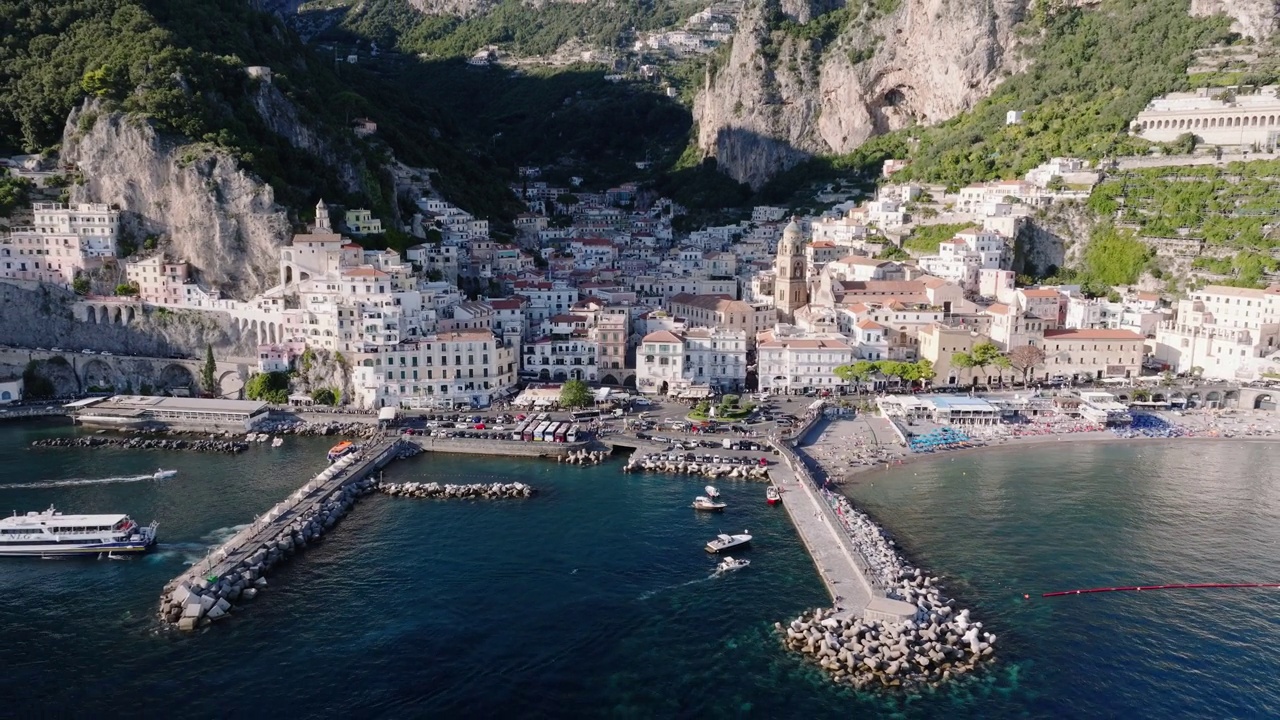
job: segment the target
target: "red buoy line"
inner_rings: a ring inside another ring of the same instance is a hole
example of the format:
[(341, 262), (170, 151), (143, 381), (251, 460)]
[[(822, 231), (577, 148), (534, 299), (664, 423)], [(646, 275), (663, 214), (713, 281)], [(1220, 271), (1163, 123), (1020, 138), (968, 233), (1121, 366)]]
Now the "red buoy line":
[(1052, 592), (1041, 594), (1044, 598), (1051, 597), (1112, 592), (1143, 591), (1173, 590), (1184, 589), (1219, 589), (1242, 588), (1280, 588), (1280, 583), (1196, 583), (1192, 584), (1177, 584), (1142, 586), (1108, 587)]

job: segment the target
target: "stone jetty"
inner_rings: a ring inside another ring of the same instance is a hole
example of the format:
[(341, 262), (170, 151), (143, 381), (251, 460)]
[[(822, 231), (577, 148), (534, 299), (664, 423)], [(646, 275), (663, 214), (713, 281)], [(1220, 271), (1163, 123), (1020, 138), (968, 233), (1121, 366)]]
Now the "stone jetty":
[(205, 620), (212, 622), (225, 618), (237, 602), (253, 599), (267, 585), (266, 574), (299, 551), (320, 540), (355, 504), (359, 498), (372, 492), (375, 482), (369, 477), (344, 486), (328, 499), (300, 512), (289, 522), (281, 526), (251, 554), (238, 562), (228, 571), (217, 575), (181, 581), (162, 595), (159, 614), (162, 620), (177, 625), (180, 630), (193, 630)]
[(624, 472), (651, 472), (702, 475), (709, 478), (719, 478), (757, 480), (766, 481), (770, 479), (767, 468), (748, 458), (731, 459), (719, 463), (711, 462), (689, 461), (659, 454), (642, 454), (637, 452), (633, 454), (623, 469)]
[(937, 577), (930, 577), (904, 560), (886, 531), (843, 497), (827, 494), (840, 524), (865, 564), (861, 569), (886, 598), (916, 607), (914, 617), (896, 620), (877, 619), (874, 599), (860, 618), (832, 609), (807, 611), (787, 626), (777, 624), (789, 648), (810, 656), (837, 679), (861, 687), (873, 684), (897, 686), (943, 681), (970, 671), (994, 654), (995, 635), (982, 631), (982, 622), (971, 622), (968, 609), (956, 611), (954, 601), (944, 595)]
[(558, 462), (571, 464), (584, 465), (597, 465), (603, 463), (608, 457), (610, 453), (603, 451), (591, 451), (583, 449), (563, 456), (557, 456)]
[(159, 619), (187, 631), (224, 618), (235, 608), (236, 603), (253, 598), (267, 586), (266, 574), (289, 557), (320, 540), (364, 496), (374, 491), (377, 481), (370, 475), (402, 454), (415, 452), (399, 440), (385, 438), (342, 458), (309, 480), (300, 488), (168, 584), (162, 592), (159, 609)]
[(205, 439), (195, 440), (143, 437), (119, 438), (96, 436), (87, 437), (70, 437), (48, 438), (36, 440), (31, 443), (32, 447), (116, 448), (170, 450), (234, 454), (246, 451), (250, 446), (246, 442), (231, 440)]
[(531, 486), (520, 482), (512, 483), (473, 484), (458, 485), (451, 484), (407, 482), (408, 483), (379, 483), (373, 486), (375, 490), (391, 496), (421, 498), (454, 499), (499, 499), (532, 497), (537, 491)]

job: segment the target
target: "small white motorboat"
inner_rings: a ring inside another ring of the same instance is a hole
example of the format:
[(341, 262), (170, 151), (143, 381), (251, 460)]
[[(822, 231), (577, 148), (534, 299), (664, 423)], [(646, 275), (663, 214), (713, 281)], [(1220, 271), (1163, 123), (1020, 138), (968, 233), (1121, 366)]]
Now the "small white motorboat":
[(271, 445), (273, 447), (281, 447), (284, 443), (283, 438), (277, 437), (272, 440)]
[(779, 491), (776, 486), (769, 485), (766, 492), (767, 503), (770, 505), (777, 505), (781, 500), (781, 496)]
[(741, 534), (729, 535), (721, 533), (716, 538), (706, 544), (706, 551), (713, 553), (718, 553), (735, 547), (744, 546), (751, 542), (752, 536), (745, 531)]
[(726, 503), (703, 496), (697, 496), (691, 505), (695, 510), (717, 512), (722, 511), (727, 506)]
[(743, 568), (750, 565), (750, 560), (744, 559), (736, 559), (726, 555), (721, 562), (717, 565), (716, 573), (721, 574)]
[(167, 470), (163, 469), (158, 469), (153, 475), (153, 479), (160, 480), (170, 478), (176, 475), (178, 471), (174, 469)]
[(720, 495), (718, 489), (711, 485), (707, 485), (709, 486), (705, 486), (704, 490), (707, 496), (711, 498), (718, 498)]

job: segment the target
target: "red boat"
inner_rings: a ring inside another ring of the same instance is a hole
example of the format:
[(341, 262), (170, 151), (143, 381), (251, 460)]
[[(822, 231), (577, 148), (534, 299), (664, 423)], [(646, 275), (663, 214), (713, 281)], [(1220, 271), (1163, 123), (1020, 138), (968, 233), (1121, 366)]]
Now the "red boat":
[(775, 486), (771, 485), (767, 489), (766, 497), (769, 505), (776, 505), (782, 500), (778, 490)]

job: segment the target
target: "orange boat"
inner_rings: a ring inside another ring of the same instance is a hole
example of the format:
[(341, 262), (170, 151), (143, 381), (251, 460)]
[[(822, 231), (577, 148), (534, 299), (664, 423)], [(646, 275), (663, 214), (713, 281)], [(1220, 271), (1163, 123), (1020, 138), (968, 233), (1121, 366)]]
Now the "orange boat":
[(351, 441), (343, 441), (336, 445), (328, 451), (327, 458), (331, 463), (355, 450), (356, 446)]

